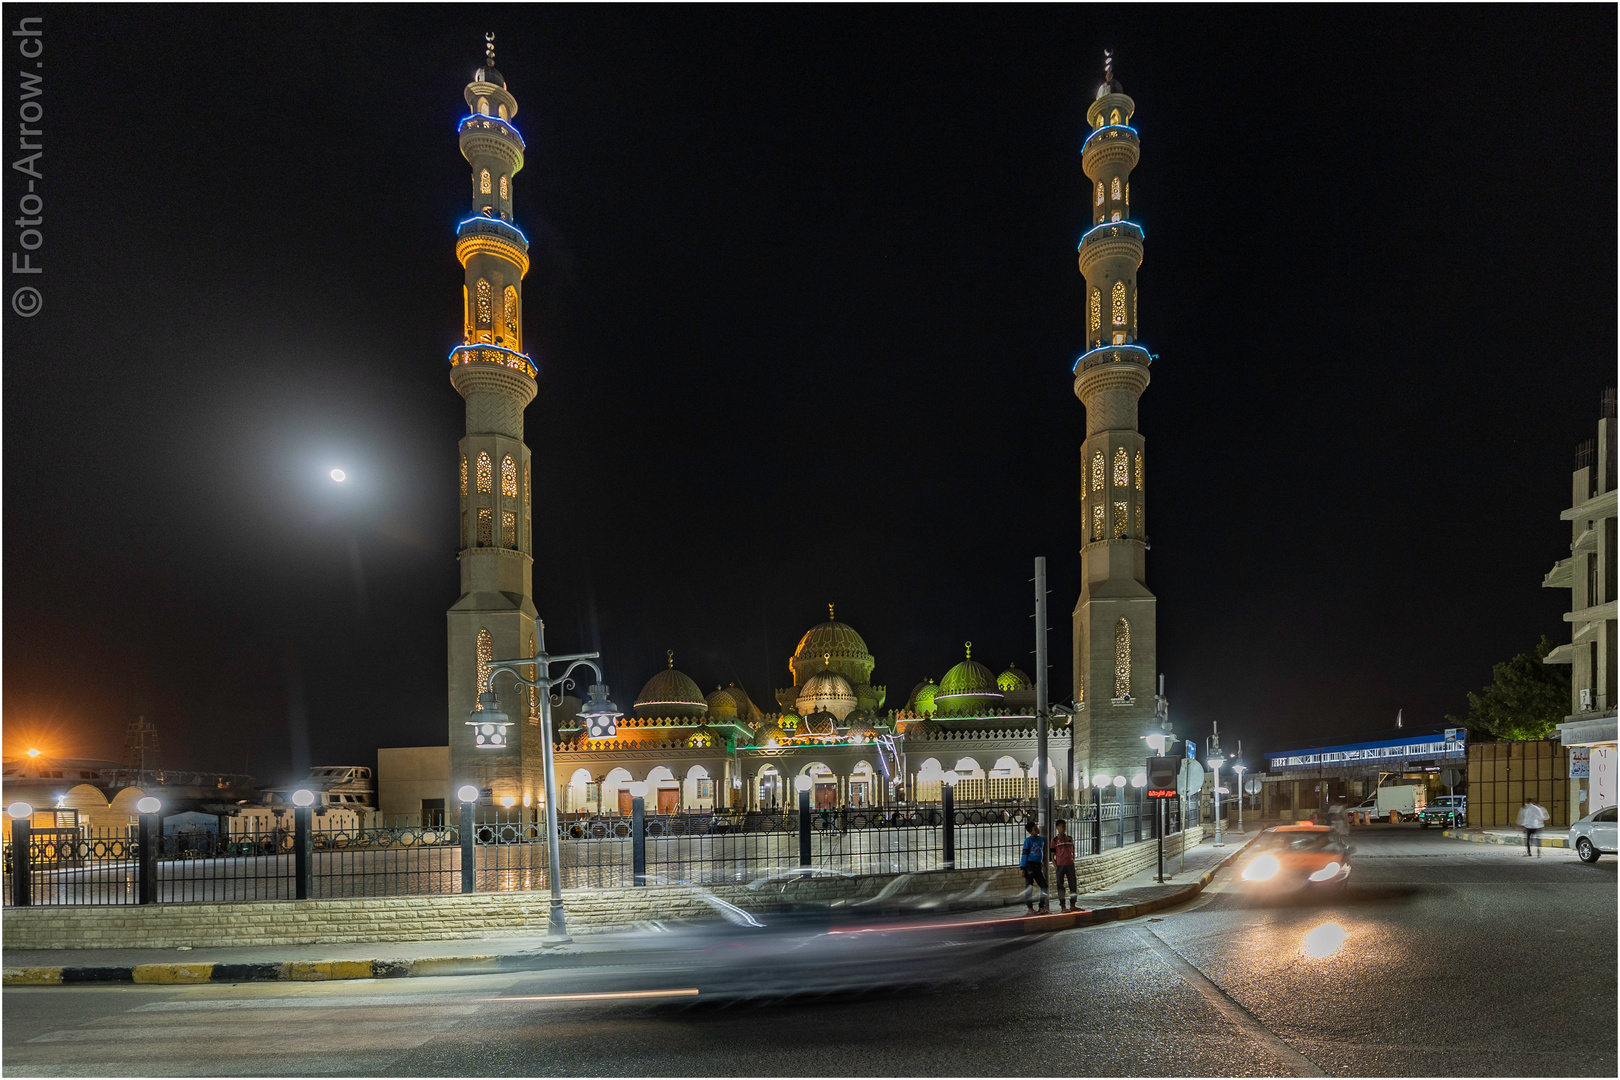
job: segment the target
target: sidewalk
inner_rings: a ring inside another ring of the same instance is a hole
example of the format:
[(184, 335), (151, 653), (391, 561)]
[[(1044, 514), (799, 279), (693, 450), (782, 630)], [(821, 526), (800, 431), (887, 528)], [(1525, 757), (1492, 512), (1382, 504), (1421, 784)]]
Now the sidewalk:
[[(1522, 828), (1499, 827), (1494, 829), (1474, 828), (1443, 830), (1442, 835), (1450, 838), (1479, 843), (1525, 847), (1525, 837)], [(1538, 838), (1541, 846), (1548, 848), (1570, 848), (1567, 829), (1550, 829), (1542, 829)]]
[[(100, 983), (182, 984), (263, 981), (318, 981), (432, 976), (542, 970), (629, 963), (648, 950), (647, 935), (593, 934), (566, 944), (549, 944), (542, 935), (416, 942), (226, 948), (78, 950), (4, 950), (0, 955), (4, 986)], [(1224, 847), (1215, 849), (1212, 837), (1187, 853), (1185, 872), (1179, 856), (1166, 857), (1166, 883), (1158, 884), (1155, 867), (1099, 892), (1082, 895), (1078, 912), (1028, 916), (1019, 900), (981, 910), (919, 915), (930, 923), (996, 923), (1010, 934), (1040, 933), (1135, 917), (1190, 900), (1202, 890), (1222, 863), (1259, 834), (1252, 829), (1245, 835), (1227, 835)]]

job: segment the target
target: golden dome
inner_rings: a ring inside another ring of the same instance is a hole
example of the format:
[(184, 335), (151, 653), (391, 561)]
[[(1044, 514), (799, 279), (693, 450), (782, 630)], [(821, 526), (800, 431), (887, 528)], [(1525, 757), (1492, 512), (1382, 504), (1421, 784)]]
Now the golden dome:
[(707, 712), (707, 703), (698, 685), (683, 673), (673, 668), (673, 652), (668, 652), (669, 667), (653, 676), (643, 687), (632, 711), (637, 717), (703, 717)]
[(833, 607), (829, 604), (829, 620), (813, 627), (803, 635), (789, 663), (797, 686), (826, 666), (845, 677), (850, 684), (857, 685), (869, 682), (875, 662), (861, 636), (849, 626), (833, 619)]
[(707, 695), (706, 702), (710, 718), (717, 720), (737, 720), (739, 716), (738, 705), (733, 694), (723, 689), (718, 688), (715, 692)]
[(804, 681), (796, 698), (797, 711), (807, 717), (814, 713), (823, 712), (829, 713), (841, 723), (857, 706), (858, 698), (849, 681), (828, 665), (829, 657), (824, 656), (822, 669)]

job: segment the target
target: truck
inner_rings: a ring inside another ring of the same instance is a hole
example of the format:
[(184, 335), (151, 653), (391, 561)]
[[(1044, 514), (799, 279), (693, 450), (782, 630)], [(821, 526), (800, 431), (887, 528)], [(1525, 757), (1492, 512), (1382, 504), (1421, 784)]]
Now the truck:
[(1362, 803), (1352, 809), (1353, 813), (1366, 813), (1377, 820), (1387, 820), (1392, 811), (1397, 815), (1397, 820), (1409, 820), (1415, 818), (1419, 809), (1418, 788), (1414, 785), (1388, 785), (1380, 787)]

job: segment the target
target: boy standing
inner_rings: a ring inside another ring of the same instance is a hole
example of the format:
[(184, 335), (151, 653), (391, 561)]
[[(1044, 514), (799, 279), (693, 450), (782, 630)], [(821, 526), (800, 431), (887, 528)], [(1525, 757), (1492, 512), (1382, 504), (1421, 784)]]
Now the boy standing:
[[(1065, 821), (1059, 820), (1055, 823), (1052, 841), (1052, 859), (1060, 912), (1066, 910), (1078, 910), (1078, 892), (1074, 857), (1075, 847), (1073, 839), (1067, 833)], [(1073, 898), (1069, 906), (1065, 908), (1065, 881)]]
[(1033, 896), (1034, 886), (1038, 884), (1040, 889), (1040, 912), (1049, 911), (1049, 900), (1044, 866), (1045, 858), (1045, 838), (1041, 836), (1039, 827), (1034, 821), (1025, 825), (1027, 835), (1022, 847), (1021, 867), (1026, 884), (1024, 893), (1029, 914), (1036, 914), (1036, 909)]

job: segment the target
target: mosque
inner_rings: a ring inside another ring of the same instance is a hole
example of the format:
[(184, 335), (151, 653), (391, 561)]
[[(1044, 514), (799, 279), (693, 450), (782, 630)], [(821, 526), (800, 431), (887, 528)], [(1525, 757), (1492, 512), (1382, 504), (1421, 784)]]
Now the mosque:
[[(627, 812), (630, 782), (647, 783), (649, 804), (661, 812), (767, 808), (788, 803), (799, 776), (810, 777), (816, 807), (860, 807), (939, 799), (942, 774), (955, 771), (959, 801), (1030, 797), (1036, 792), (1036, 693), (1029, 676), (1011, 666), (998, 674), (973, 657), (970, 644), (937, 683), (926, 678), (889, 711), (887, 687), (871, 682), (877, 662), (859, 633), (833, 616), (807, 630), (787, 663), (792, 684), (776, 691), (767, 711), (736, 684), (706, 693), (668, 657), (611, 734), (596, 738), (578, 722), (579, 702), (565, 698), (546, 747), (538, 693), (502, 675), (497, 661), (536, 656), (543, 632), (533, 594), (531, 453), (524, 440), (524, 411), (541, 389), (525, 345), (523, 281), (530, 264), (528, 239), (513, 219), (513, 191), (527, 149), (516, 125), (518, 105), (495, 61), (491, 34), (485, 60), (463, 92), (469, 111), (457, 126), (460, 149), (470, 168), (471, 212), (457, 225), (455, 251), (463, 269), (463, 341), (449, 355), (449, 380), (465, 402), (465, 434), (458, 445), (460, 594), (447, 613), (448, 746), (380, 749), (377, 793), (383, 813), (443, 814), (463, 785), (475, 785), (486, 803), (524, 813), (539, 810), (548, 757), (565, 813)], [(1073, 613), (1073, 703), (1050, 717), (1049, 782), (1060, 800), (1100, 778), (1133, 776), (1145, 767), (1142, 736), (1154, 721), (1156, 599), (1145, 583), (1145, 441), (1138, 429), (1138, 402), (1155, 356), (1140, 343), (1137, 274), (1143, 255), (1143, 230), (1131, 215), (1130, 175), (1140, 156), (1133, 103), (1113, 74), (1111, 57), (1085, 117), (1089, 126), (1081, 150), (1092, 219), (1077, 248), (1085, 282), (1085, 351), (1072, 365), (1073, 391), (1084, 407), (1087, 433), (1081, 447), (1081, 592)]]

